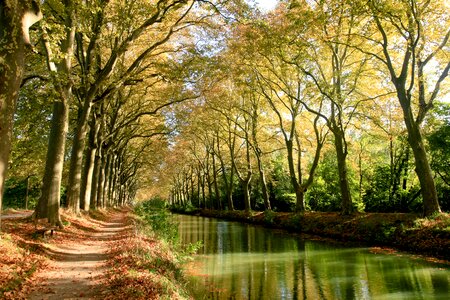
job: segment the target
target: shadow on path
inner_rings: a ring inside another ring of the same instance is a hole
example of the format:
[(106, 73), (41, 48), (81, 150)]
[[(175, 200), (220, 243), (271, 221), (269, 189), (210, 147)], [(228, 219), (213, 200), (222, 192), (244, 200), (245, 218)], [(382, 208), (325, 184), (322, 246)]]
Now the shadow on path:
[[(27, 299), (35, 300), (42, 299), (94, 299), (101, 298), (102, 292), (98, 285), (98, 281), (105, 270), (106, 270), (105, 263), (108, 257), (106, 253), (108, 249), (108, 242), (125, 238), (127, 230), (131, 227), (125, 224), (125, 219), (126, 211), (113, 213), (110, 221), (104, 221), (100, 224), (96, 223), (95, 229), (90, 228), (90, 230), (81, 234), (70, 232), (70, 239), (68, 243), (58, 244), (53, 243), (48, 245), (45, 250), (52, 259), (48, 270), (42, 270), (36, 277), (36, 283), (33, 288)], [(80, 225), (72, 224), (79, 229)]]

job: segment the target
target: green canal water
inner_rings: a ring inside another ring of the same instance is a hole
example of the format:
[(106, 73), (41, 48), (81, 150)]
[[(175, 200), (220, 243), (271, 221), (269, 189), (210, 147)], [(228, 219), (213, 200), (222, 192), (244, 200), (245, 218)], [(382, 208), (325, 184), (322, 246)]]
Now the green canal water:
[(305, 240), (281, 231), (251, 225), (193, 216), (177, 216), (180, 237), (183, 243), (193, 243), (203, 240), (203, 246), (195, 257), (194, 261), (186, 267), (190, 276), (190, 286), (196, 299), (373, 299), (450, 299), (450, 267), (443, 265), (431, 264), (404, 254), (390, 255), (373, 253), (367, 248), (346, 247), (314, 241)]

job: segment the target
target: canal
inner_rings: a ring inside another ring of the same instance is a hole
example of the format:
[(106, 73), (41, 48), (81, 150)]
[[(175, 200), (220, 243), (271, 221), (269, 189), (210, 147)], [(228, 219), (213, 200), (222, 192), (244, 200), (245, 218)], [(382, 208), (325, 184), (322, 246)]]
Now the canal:
[(252, 225), (200, 217), (180, 215), (176, 217), (179, 224), (179, 232), (182, 242), (187, 244), (202, 241), (203, 246), (195, 257), (193, 262), (188, 264), (187, 269), (190, 276), (190, 285), (196, 299), (375, 299), (450, 299), (450, 267), (429, 263), (405, 254), (385, 254), (373, 253), (367, 248), (343, 246), (308, 240), (280, 231)]

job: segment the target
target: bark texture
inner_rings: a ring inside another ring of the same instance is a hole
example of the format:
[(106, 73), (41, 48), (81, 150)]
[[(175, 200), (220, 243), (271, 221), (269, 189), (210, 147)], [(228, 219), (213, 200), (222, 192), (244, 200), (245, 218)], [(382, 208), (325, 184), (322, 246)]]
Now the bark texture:
[(7, 169), (8, 165), (11, 143), (13, 124), (13, 118), (16, 104), (19, 94), (20, 85), (23, 77), (26, 50), (26, 46), (29, 40), (28, 28), (23, 28), (24, 16), (26, 13), (35, 18), (27, 23), (32, 24), (42, 18), (38, 4), (33, 1), (19, 1), (1, 1), (0, 4), (0, 212), (2, 208), (2, 200)]
[(48, 66), (53, 78), (53, 83), (57, 92), (59, 93), (59, 99), (56, 99), (53, 105), (53, 112), (46, 160), (46, 164), (42, 187), (42, 191), (33, 217), (40, 218), (47, 218), (50, 224), (63, 227), (59, 213), (61, 184), (64, 159), (66, 137), (68, 128), (69, 112), (69, 107), (72, 96), (72, 87), (71, 72), (75, 41), (76, 12), (75, 5), (71, 0), (63, 1), (65, 12), (65, 17), (64, 21), (65, 35), (60, 44), (60, 51), (64, 54), (63, 58), (53, 57), (48, 35), (45, 39)]

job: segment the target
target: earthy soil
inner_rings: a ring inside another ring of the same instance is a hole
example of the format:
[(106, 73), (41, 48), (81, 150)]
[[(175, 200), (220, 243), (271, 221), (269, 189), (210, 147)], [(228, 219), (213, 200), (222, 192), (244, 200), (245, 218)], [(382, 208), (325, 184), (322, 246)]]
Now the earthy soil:
[[(36, 231), (32, 222), (26, 219), (18, 220), (8, 214), (2, 223), (3, 230), (8, 231), (18, 245), (25, 243), (24, 248), (32, 249), (33, 252), (40, 252), (41, 256), (50, 258), (44, 264), (40, 264), (35, 273), (29, 278), (15, 291), (4, 293), (4, 298), (15, 299), (95, 299), (104, 298), (100, 283), (107, 268), (105, 264), (108, 258), (107, 252), (111, 245), (126, 237), (130, 227), (126, 225), (126, 210), (117, 210), (103, 215), (96, 219), (86, 217), (80, 218), (73, 216), (65, 216), (66, 228), (60, 231), (56, 231), (52, 236), (48, 232), (44, 237), (36, 236)], [(22, 217), (28, 215), (23, 213), (15, 215)], [(13, 265), (19, 265), (16, 261)]]
[(121, 235), (127, 228), (124, 221), (125, 216), (123, 212), (118, 212), (110, 216), (110, 220), (102, 222), (99, 221), (92, 232), (85, 234), (81, 237), (71, 233), (73, 239), (67, 243), (51, 245), (47, 250), (53, 259), (49, 265), (48, 270), (41, 271), (37, 274), (36, 279), (35, 290), (27, 297), (33, 300), (44, 299), (82, 299), (99, 298), (97, 296), (103, 292), (99, 288), (98, 282), (105, 270), (105, 263), (107, 259), (108, 242), (120, 238)]

